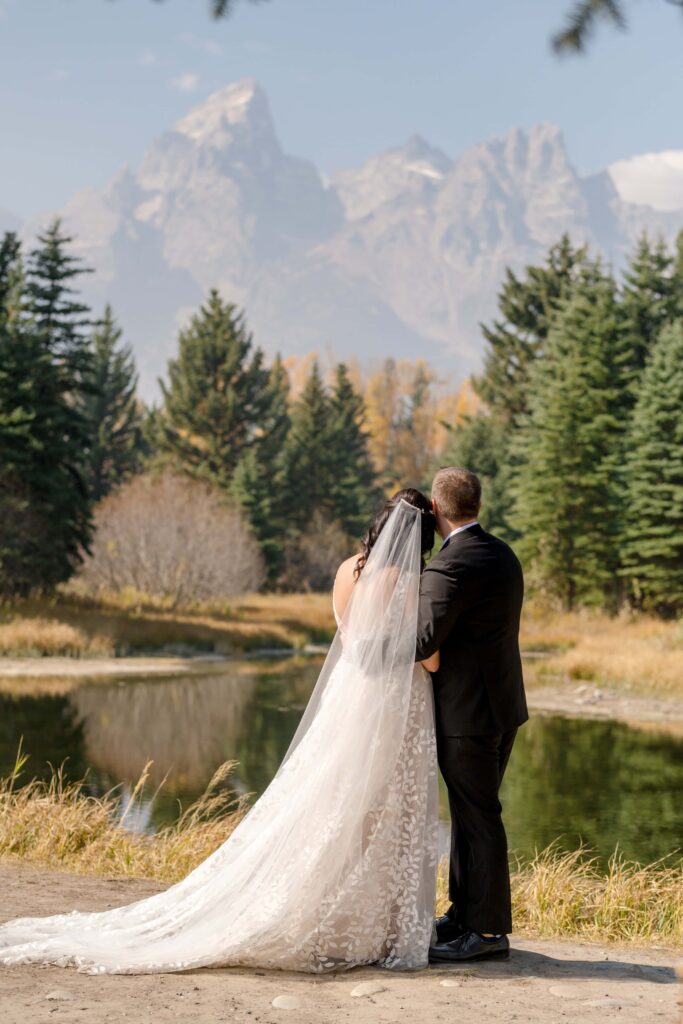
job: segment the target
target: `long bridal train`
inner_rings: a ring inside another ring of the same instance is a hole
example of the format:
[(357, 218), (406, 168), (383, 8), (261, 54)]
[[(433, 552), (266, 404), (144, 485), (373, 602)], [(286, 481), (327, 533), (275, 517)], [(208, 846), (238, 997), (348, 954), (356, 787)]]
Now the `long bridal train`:
[(420, 513), (402, 501), (391, 515), (361, 574), (294, 740), (272, 783), (225, 843), (179, 883), (150, 898), (103, 913), (74, 912), (51, 917), (15, 919), (0, 927), (0, 964), (47, 962), (95, 973), (144, 973), (177, 971), (206, 966), (250, 966), (319, 972), (372, 963), (397, 970), (426, 967), (433, 920), (436, 879), (438, 798), (432, 693), (428, 674), (414, 663), (420, 568)]

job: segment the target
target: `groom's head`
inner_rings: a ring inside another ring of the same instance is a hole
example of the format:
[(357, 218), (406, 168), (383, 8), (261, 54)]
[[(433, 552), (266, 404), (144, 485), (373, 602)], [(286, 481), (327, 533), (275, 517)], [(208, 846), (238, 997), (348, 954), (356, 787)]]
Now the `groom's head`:
[(481, 502), (481, 484), (478, 477), (472, 472), (462, 467), (447, 467), (439, 470), (433, 481), (431, 493), (433, 506), (437, 521), (437, 527), (442, 537), (446, 537), (454, 528), (462, 524), (477, 519)]

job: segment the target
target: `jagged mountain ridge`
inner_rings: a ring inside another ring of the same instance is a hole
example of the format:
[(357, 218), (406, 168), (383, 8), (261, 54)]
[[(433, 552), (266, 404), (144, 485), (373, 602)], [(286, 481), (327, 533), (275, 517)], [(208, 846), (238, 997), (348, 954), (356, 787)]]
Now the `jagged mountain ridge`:
[[(535, 262), (564, 231), (602, 251), (617, 266), (642, 229), (670, 238), (683, 224), (683, 211), (660, 211), (622, 201), (608, 172), (580, 179), (571, 164), (558, 127), (540, 124), (527, 132), (518, 129), (468, 149), (455, 161), (418, 136), (325, 183), (314, 164), (282, 152), (265, 94), (252, 79), (227, 86), (197, 106), (149, 147), (137, 172), (125, 166), (105, 189), (79, 191), (62, 212), (67, 227), (77, 238), (79, 252), (97, 272), (84, 280), (87, 296), (96, 308), (110, 300), (137, 354), (145, 395), (153, 395), (155, 380), (175, 350), (177, 330), (212, 286), (245, 309), (258, 343), (272, 352), (332, 351), (339, 357), (355, 356), (366, 362), (389, 356), (423, 356), (463, 375), (478, 366), (483, 348), (477, 323), (491, 317), (504, 268)], [(25, 225), (24, 235), (34, 236), (39, 223)]]

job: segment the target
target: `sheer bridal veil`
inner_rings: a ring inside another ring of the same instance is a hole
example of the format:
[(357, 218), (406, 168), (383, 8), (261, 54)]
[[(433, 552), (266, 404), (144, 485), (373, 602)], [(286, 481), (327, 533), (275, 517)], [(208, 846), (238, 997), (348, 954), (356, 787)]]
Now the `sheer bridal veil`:
[(91, 972), (136, 973), (182, 970), (203, 966), (258, 966), (322, 972), (372, 962), (395, 968), (425, 967), (433, 917), (436, 873), (437, 788), (431, 684), (425, 672), (414, 664), (421, 553), (421, 513), (402, 500), (391, 514), (357, 582), (297, 732), (274, 779), (226, 842), (184, 879), (163, 892), (133, 904), (100, 913), (74, 912), (51, 917), (17, 919), (0, 926), (0, 963), (50, 962)]

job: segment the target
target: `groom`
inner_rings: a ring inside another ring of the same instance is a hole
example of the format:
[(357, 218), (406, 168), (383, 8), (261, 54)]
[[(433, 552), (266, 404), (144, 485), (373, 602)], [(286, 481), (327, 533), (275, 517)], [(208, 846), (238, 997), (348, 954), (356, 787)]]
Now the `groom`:
[(440, 650), (440, 668), (433, 674), (439, 766), (448, 790), (452, 826), (449, 885), (450, 909), (436, 922), (437, 944), (430, 949), (430, 960), (437, 962), (458, 962), (510, 956), (507, 934), (511, 929), (511, 899), (506, 836), (501, 817), (499, 790), (518, 727), (528, 719), (518, 639), (523, 593), (523, 571), (513, 551), (503, 542), (482, 529), (477, 520), (482, 490), (476, 474), (462, 468), (451, 467), (439, 470), (432, 484), (432, 503), (443, 545), (422, 574), (416, 657), (420, 662)]

